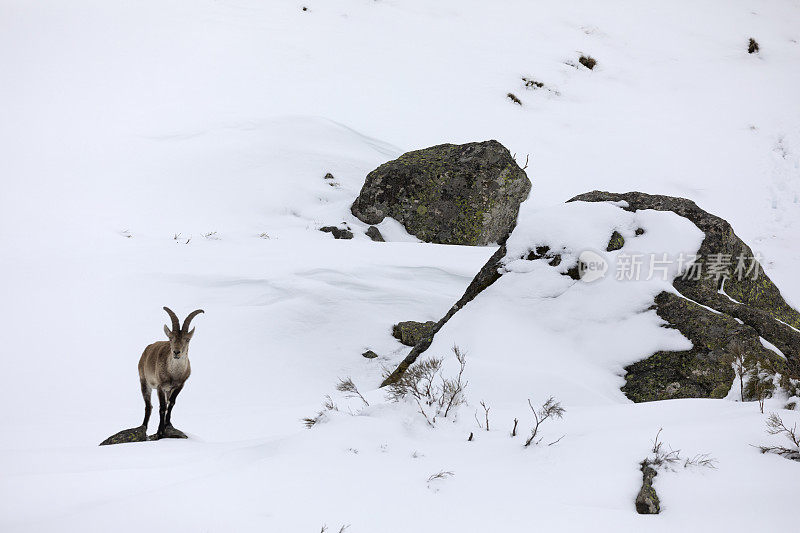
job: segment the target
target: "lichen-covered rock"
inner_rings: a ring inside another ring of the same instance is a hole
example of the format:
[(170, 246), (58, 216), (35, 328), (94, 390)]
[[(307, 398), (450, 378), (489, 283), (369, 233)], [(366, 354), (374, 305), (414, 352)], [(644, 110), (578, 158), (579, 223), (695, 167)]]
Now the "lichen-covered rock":
[(657, 475), (657, 471), (651, 467), (647, 461), (641, 462), (641, 469), (643, 476), (643, 481), (642, 486), (635, 500), (635, 507), (638, 514), (660, 514), (660, 500), (653, 486), (653, 478)]
[(405, 321), (394, 325), (392, 331), (392, 335), (396, 338), (403, 344), (409, 346), (415, 346), (420, 342), (431, 337), (433, 333), (433, 329), (436, 323), (432, 321), (425, 322)]
[(722, 313), (715, 313), (696, 303), (671, 293), (662, 292), (655, 299), (657, 314), (673, 328), (677, 329), (693, 343), (692, 349), (685, 351), (661, 351), (626, 367), (626, 384), (621, 388), (627, 397), (636, 402), (675, 398), (724, 398), (727, 394), (735, 376), (727, 356), (736, 345), (743, 347), (748, 354), (755, 354), (762, 360), (773, 360), (776, 364), (779, 357), (773, 352), (763, 347), (755, 330)]
[(143, 442), (148, 440), (148, 437), (146, 433), (146, 429), (143, 425), (138, 427), (126, 429), (119, 432), (109, 437), (99, 444), (102, 446), (107, 445), (137, 442)]
[(402, 223), (407, 231), (426, 242), (468, 245), (485, 245), (500, 241), (514, 224), (522, 201), (526, 199), (531, 188), (531, 183), (524, 171), (518, 166), (508, 150), (495, 140), (461, 145), (445, 144), (406, 153), (370, 172), (360, 193), (351, 208), (352, 214), (367, 224), (379, 224), (387, 215)]
[(614, 231), (608, 243), (606, 251), (613, 251), (621, 249), (625, 243), (625, 239), (618, 231)]

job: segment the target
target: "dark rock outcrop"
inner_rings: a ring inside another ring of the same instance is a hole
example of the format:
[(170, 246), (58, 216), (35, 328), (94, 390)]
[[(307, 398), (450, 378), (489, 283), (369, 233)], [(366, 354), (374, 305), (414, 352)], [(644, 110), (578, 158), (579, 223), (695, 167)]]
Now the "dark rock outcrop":
[(757, 332), (752, 328), (738, 322), (728, 315), (711, 311), (701, 305), (672, 293), (662, 292), (655, 299), (656, 313), (673, 328), (677, 329), (694, 343), (692, 349), (685, 351), (660, 351), (643, 360), (626, 367), (626, 384), (621, 388), (627, 397), (636, 402), (673, 398), (724, 398), (727, 394), (735, 376), (728, 357), (736, 345), (743, 347), (748, 354), (755, 354), (762, 360), (770, 360), (779, 365), (779, 357), (760, 343)]
[(363, 357), (369, 359), (374, 359), (378, 357), (378, 354), (371, 350), (368, 350), (363, 353), (362, 354)]
[(496, 140), (461, 145), (445, 144), (406, 153), (370, 172), (360, 193), (351, 208), (353, 214), (367, 224), (378, 224), (388, 215), (401, 223), (407, 231), (426, 242), (468, 245), (485, 245), (500, 241), (515, 223), (520, 203), (526, 199), (531, 187), (530, 181), (525, 173), (517, 164), (508, 150)]

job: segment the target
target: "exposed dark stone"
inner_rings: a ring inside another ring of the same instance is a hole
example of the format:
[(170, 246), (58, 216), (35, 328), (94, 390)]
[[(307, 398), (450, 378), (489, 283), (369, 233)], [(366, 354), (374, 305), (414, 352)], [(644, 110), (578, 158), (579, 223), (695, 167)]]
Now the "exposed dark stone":
[(566, 271), (565, 275), (576, 281), (581, 279), (581, 269), (579, 264), (575, 264), (575, 265), (571, 267)]
[(320, 228), (320, 231), (330, 233), (334, 236), (335, 239), (353, 239), (354, 236), (352, 232), (348, 227), (344, 228), (340, 228), (335, 226), (325, 226)]
[(422, 341), (431, 337), (434, 327), (436, 323), (432, 321), (425, 322), (406, 321), (393, 325), (392, 335), (399, 340), (403, 344), (409, 346), (415, 346)]
[(385, 242), (384, 238), (379, 230), (376, 226), (370, 226), (365, 233), (369, 236), (372, 241), (379, 242)]
[(625, 241), (624, 237), (617, 231), (613, 231), (607, 247), (606, 251), (613, 251), (621, 249), (624, 245)]
[(597, 62), (595, 59), (590, 56), (581, 55), (578, 61), (579, 61), (580, 64), (591, 70), (596, 66)]
[(657, 471), (651, 467), (646, 460), (641, 463), (641, 469), (643, 477), (642, 486), (635, 500), (635, 507), (638, 514), (660, 514), (660, 500), (653, 486), (653, 478), (657, 475)]
[(749, 54), (758, 53), (760, 48), (758, 43), (752, 38), (749, 39), (748, 48), (748, 52)]
[(325, 174), (324, 179), (329, 180), (333, 180), (335, 179), (333, 175), (329, 172)]
[(364, 357), (368, 359), (374, 359), (378, 357), (378, 354), (371, 350), (367, 350), (361, 355)]
[(351, 208), (353, 214), (367, 224), (377, 224), (388, 216), (400, 221), (408, 232), (427, 242), (448, 244), (484, 245), (500, 241), (514, 224), (522, 201), (526, 199), (532, 185), (525, 173), (516, 163), (508, 150), (495, 140), (461, 145), (445, 144), (406, 153), (395, 160), (383, 164), (368, 175), (360, 193)]
[(107, 445), (137, 442), (143, 442), (148, 440), (145, 426), (139, 426), (141, 427), (132, 428), (123, 430), (109, 437), (99, 444), (102, 446)]
[(646, 231), (642, 228), (637, 228), (635, 231), (635, 235), (638, 236), (643, 235), (645, 232)]

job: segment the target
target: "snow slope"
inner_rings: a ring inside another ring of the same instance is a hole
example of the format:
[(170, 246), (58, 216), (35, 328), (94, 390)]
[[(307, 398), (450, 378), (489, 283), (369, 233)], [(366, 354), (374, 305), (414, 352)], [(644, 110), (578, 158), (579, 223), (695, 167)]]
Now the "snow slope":
[[(430, 429), (412, 407), (385, 403), (376, 383), (409, 351), (388, 335), (398, 320), (438, 320), (495, 249), (422, 244), (387, 220), (380, 229), (394, 242), (373, 244), (347, 210), (368, 171), (404, 151), (438, 143), (498, 139), (524, 162), (534, 187), (520, 217), (535, 229), (564, 211), (561, 201), (591, 188), (682, 195), (731, 222), (739, 235), (764, 256), (769, 275), (796, 306), (799, 299), (800, 156), (800, 5), (795, 1), (629, 2), (346, 0), (300, 3), (247, 0), (134, 2), (1, 0), (0, 5), (0, 178), (0, 257), (3, 388), (0, 421), (0, 531), (102, 530), (311, 531), (351, 524), (350, 531), (618, 530), (791, 529), (798, 466), (778, 457), (761, 455), (749, 445), (770, 442), (756, 405), (728, 401), (684, 400), (633, 405), (620, 394), (618, 370), (643, 346), (680, 345), (682, 339), (650, 336), (658, 328), (654, 316), (634, 312), (645, 291), (583, 309), (584, 298), (553, 307), (527, 305), (565, 287), (535, 287), (505, 275), (492, 295), (476, 299), (443, 330), (428, 355), (445, 355), (453, 342), (469, 353), (469, 400), (455, 423)], [(142, 409), (135, 370), (143, 346), (160, 338), (164, 304), (183, 314), (202, 306), (191, 351), (194, 372), (175, 410), (175, 424), (192, 439), (97, 448), (110, 433), (139, 423)], [(665, 441), (689, 454), (709, 452), (719, 460), (717, 470), (682, 470), (655, 478), (664, 509), (659, 517), (636, 516), (632, 502), (642, 478), (637, 468), (659, 426)], [(563, 401), (568, 414), (545, 430), (559, 444), (529, 449), (507, 435), (515, 416), (525, 432), (531, 421), (526, 399), (541, 403), (551, 393)], [(314, 414), (339, 377), (351, 375), (373, 405), (335, 397), (342, 411), (310, 431), (299, 420)], [(691, 248), (698, 236), (665, 214), (653, 214), (650, 224), (678, 225), (674, 237), (647, 246)], [(621, 328), (634, 333), (611, 354), (592, 341)], [(339, 242), (315, 229), (347, 221), (357, 238)], [(482, 399), (491, 407), (492, 432), (480, 432), (472, 416)], [(599, 60), (594, 70), (570, 66), (582, 52)], [(554, 91), (525, 89), (522, 76), (542, 81)], [(751, 35), (762, 45), (758, 56), (745, 53)], [(376, 361), (359, 356), (367, 348), (381, 355)], [(593, 319), (589, 326), (575, 318), (579, 310)], [(781, 411), (787, 421), (800, 421), (796, 412)], [(521, 108), (505, 97), (509, 91), (521, 98)], [(455, 475), (428, 482), (440, 470)], [(602, 217), (632, 216), (615, 209)]]

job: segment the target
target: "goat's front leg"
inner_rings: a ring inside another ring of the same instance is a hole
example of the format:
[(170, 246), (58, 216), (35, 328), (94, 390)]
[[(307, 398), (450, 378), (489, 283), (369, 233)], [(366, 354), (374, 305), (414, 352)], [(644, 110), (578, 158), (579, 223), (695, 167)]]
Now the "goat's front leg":
[(157, 393), (159, 401), (159, 424), (158, 429), (156, 434), (156, 438), (159, 439), (163, 437), (166, 423), (166, 416), (168, 405), (168, 401), (166, 393), (162, 387), (157, 387)]

